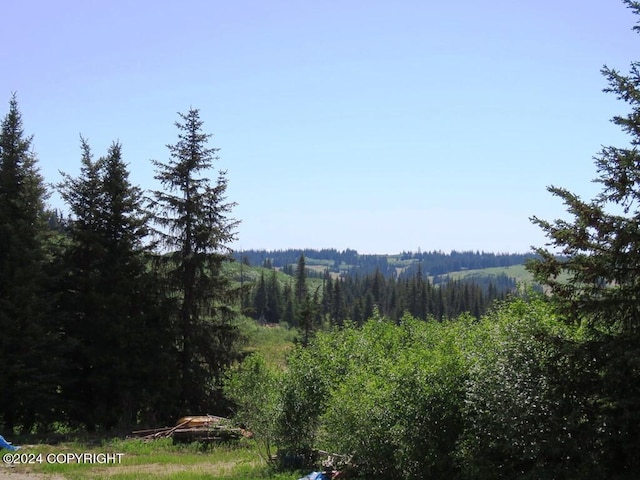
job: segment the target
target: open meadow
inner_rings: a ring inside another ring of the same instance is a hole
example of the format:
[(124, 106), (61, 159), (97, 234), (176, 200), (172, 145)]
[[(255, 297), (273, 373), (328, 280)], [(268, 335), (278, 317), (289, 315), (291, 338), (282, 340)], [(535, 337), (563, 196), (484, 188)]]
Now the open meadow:
[(17, 480), (84, 480), (126, 480), (167, 479), (195, 480), (204, 479), (256, 479), (267, 478), (279, 480), (294, 480), (303, 476), (303, 472), (275, 473), (260, 456), (252, 441), (248, 440), (236, 445), (221, 445), (204, 448), (199, 444), (173, 445), (171, 439), (145, 441), (138, 439), (112, 439), (100, 441), (80, 441), (64, 442), (53, 445), (47, 444), (24, 445), (21, 450), (8, 454), (4, 451), (4, 462), (0, 469), (0, 479)]

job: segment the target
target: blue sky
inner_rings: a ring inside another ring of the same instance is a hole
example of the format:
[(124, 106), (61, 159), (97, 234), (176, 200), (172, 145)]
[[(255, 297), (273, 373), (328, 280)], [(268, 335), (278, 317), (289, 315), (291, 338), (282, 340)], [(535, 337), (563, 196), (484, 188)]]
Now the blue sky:
[(22, 1), (5, 2), (0, 37), (0, 92), (5, 96), (4, 115), (12, 92), (16, 91), (26, 132), (32, 135), (41, 170), (48, 183), (60, 181), (59, 170), (76, 175), (80, 164), (79, 134), (87, 138), (96, 156), (104, 154), (113, 140), (120, 140), (133, 182), (145, 189), (158, 189), (150, 159), (167, 160), (166, 144), (175, 142), (177, 113), (198, 108), (221, 158), (216, 166), (229, 172), (228, 199), (238, 203), (233, 216), (242, 221), (234, 248), (352, 248), (364, 253), (395, 253), (405, 250), (480, 250), (498, 252), (525, 252), (546, 242), (543, 233), (528, 220), (533, 215), (549, 220), (564, 216), (564, 205), (545, 190), (548, 184), (563, 186), (589, 199), (595, 195), (593, 156), (605, 145), (625, 146), (628, 139), (609, 121), (613, 115), (627, 113), (626, 105), (601, 91), (607, 85), (599, 70), (605, 64), (626, 72), (640, 45), (633, 14), (618, 0), (461, 1), (214, 1)]

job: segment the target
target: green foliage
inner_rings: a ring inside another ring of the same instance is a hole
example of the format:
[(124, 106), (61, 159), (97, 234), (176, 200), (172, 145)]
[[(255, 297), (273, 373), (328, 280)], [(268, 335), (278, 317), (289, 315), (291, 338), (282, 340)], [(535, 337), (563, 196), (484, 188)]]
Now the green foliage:
[(207, 147), (210, 136), (202, 131), (203, 123), (197, 109), (191, 109), (185, 114), (179, 114), (177, 143), (168, 146), (170, 159), (165, 163), (155, 160), (156, 178), (165, 189), (153, 192), (152, 208), (154, 221), (158, 227), (156, 233), (163, 247), (169, 250), (167, 254), (157, 258), (166, 298), (171, 300), (171, 316), (175, 326), (179, 373), (179, 398), (183, 412), (217, 411), (223, 408), (220, 387), (222, 371), (238, 357), (238, 330), (229, 322), (235, 314), (233, 307), (241, 292), (233, 288), (229, 279), (223, 272), (222, 265), (230, 260), (228, 243), (235, 239), (235, 229), (238, 222), (228, 217), (235, 204), (226, 200), (227, 177), (225, 171), (219, 171), (214, 185), (210, 184), (211, 169), (218, 149)]
[[(90, 430), (136, 424), (150, 404), (154, 395), (169, 392), (156, 381), (161, 374), (167, 387), (172, 377), (167, 359), (160, 346), (166, 344), (169, 334), (157, 308), (158, 293), (147, 267), (148, 248), (144, 244), (147, 228), (141, 190), (130, 184), (120, 145), (114, 142), (105, 156), (94, 161), (88, 143), (81, 138), (82, 155), (80, 175), (76, 178), (63, 174), (63, 181), (58, 186), (61, 195), (70, 207), (72, 215), (67, 223), (67, 244), (56, 260), (55, 265), (60, 274), (54, 283), (57, 289), (55, 316), (58, 328), (66, 341), (60, 351), (61, 373), (57, 379), (60, 396), (64, 399), (58, 419), (67, 421), (74, 425), (83, 424)], [(156, 360), (152, 365), (148, 360), (149, 356)]]
[[(461, 353), (459, 342), (463, 324), (469, 326), (466, 319), (446, 324), (421, 322), (406, 315), (399, 326), (379, 318), (365, 324), (360, 332), (354, 329), (345, 331), (348, 339), (339, 349), (333, 360), (335, 367), (330, 370), (339, 374), (333, 381), (333, 387), (324, 416), (325, 440), (328, 450), (350, 453), (362, 473), (390, 478), (419, 478), (450, 475), (455, 470), (451, 453), (462, 425), (460, 413), (462, 405), (465, 370), (465, 360)], [(335, 352), (335, 344), (324, 346)]]
[(549, 363), (554, 356), (552, 341), (547, 341), (551, 310), (546, 303), (538, 299), (527, 302), (520, 300), (505, 305), (484, 321), (486, 335), (483, 343), (477, 351), (470, 371), (465, 402), (465, 434), (460, 446), (460, 452), (467, 475), (471, 478), (540, 478), (535, 476), (527, 477), (527, 473), (549, 461), (547, 448), (554, 448), (552, 427), (555, 410), (552, 382), (557, 379), (550, 378), (547, 371)]
[(350, 456), (360, 475), (402, 479), (437, 478), (487, 479), (492, 478), (633, 478), (639, 469), (633, 453), (638, 443), (637, 376), (640, 352), (630, 341), (620, 345), (611, 338), (594, 341), (585, 331), (568, 326), (557, 314), (552, 303), (531, 291), (526, 298), (509, 299), (480, 321), (466, 315), (450, 322), (424, 322), (407, 315), (399, 324), (384, 319), (377, 313), (361, 327), (348, 322), (343, 328), (318, 333), (308, 346), (294, 349), (278, 391), (277, 442), (282, 459), (309, 459), (313, 447)]
[(15, 94), (9, 102), (9, 110), (0, 125), (0, 332), (0, 361), (3, 366), (0, 378), (0, 409), (6, 431), (10, 431), (20, 423), (29, 427), (42, 419), (45, 411), (40, 407), (53, 399), (55, 386), (50, 380), (51, 371), (43, 353), (48, 349), (52, 352), (57, 340), (47, 319), (48, 300), (45, 288), (47, 280), (44, 274), (46, 255), (47, 228), (45, 221), (44, 202), (47, 196), (43, 180), (38, 170), (36, 157), (32, 150), (32, 137), (25, 136)]
[(463, 469), (463, 478), (481, 479), (490, 478), (565, 478), (570, 479), (593, 478), (636, 478), (640, 465), (632, 451), (637, 451), (639, 416), (638, 366), (640, 357), (637, 339), (621, 339), (617, 337), (590, 338), (582, 330), (569, 328), (555, 312), (554, 305), (540, 297), (527, 300), (516, 300), (503, 305), (483, 321), (481, 340), (475, 348), (467, 384), (464, 414), (465, 430), (458, 447), (458, 457)]
[(225, 392), (228, 397), (235, 405), (235, 420), (241, 423), (253, 434), (264, 460), (268, 461), (271, 457), (276, 431), (276, 421), (278, 410), (278, 397), (280, 382), (280, 375), (268, 367), (262, 357), (256, 353), (247, 358), (235, 368), (229, 372), (229, 377), (225, 384)]
[(319, 332), (308, 347), (296, 349), (290, 359), (282, 390), (282, 412), (279, 422), (281, 447), (288, 454), (305, 455), (315, 444), (323, 449), (350, 455), (361, 473), (391, 478), (420, 478), (424, 475), (443, 475), (455, 471), (453, 451), (462, 426), (461, 412), (463, 401), (466, 358), (462, 354), (462, 342), (472, 323), (466, 318), (450, 323), (421, 322), (406, 315), (400, 326), (376, 316), (359, 328), (352, 324), (330, 332)]
[[(517, 346), (507, 350), (533, 361), (515, 365), (502, 380), (489, 368), (485, 377), (508, 384), (528, 375), (533, 381), (517, 384), (503, 395), (514, 403), (510, 419), (526, 420), (525, 414), (516, 405), (520, 400), (514, 392), (534, 400), (545, 409), (533, 417), (538, 424), (533, 435), (524, 437), (524, 428), (513, 421), (501, 437), (502, 443), (518, 438), (523, 441), (512, 448), (512, 459), (501, 458), (506, 471), (524, 469), (534, 475), (601, 478), (637, 478), (640, 470), (637, 452), (640, 439), (638, 372), (639, 359), (638, 336), (640, 328), (640, 154), (637, 147), (640, 143), (640, 62), (632, 62), (627, 76), (606, 66), (601, 70), (610, 85), (604, 90), (627, 103), (630, 111), (626, 116), (616, 116), (611, 120), (631, 137), (629, 147), (603, 147), (595, 158), (601, 192), (589, 202), (564, 188), (552, 186), (548, 190), (563, 201), (571, 219), (551, 222), (532, 217), (532, 221), (543, 229), (549, 239), (548, 248), (537, 248), (538, 258), (527, 265), (537, 280), (548, 287), (558, 311), (565, 320), (583, 327), (586, 337), (583, 341), (574, 342), (552, 339), (545, 335), (521, 335)], [(640, 14), (640, 3), (629, 0), (624, 1), (636, 14)], [(479, 397), (491, 402), (489, 395), (480, 392)], [(491, 408), (481, 407), (478, 411), (493, 412)], [(487, 421), (491, 415), (479, 415)], [(503, 448), (497, 443), (496, 453)], [(534, 389), (540, 397), (532, 397)], [(495, 422), (501, 421), (496, 412)]]
[(313, 349), (300, 348), (294, 349), (288, 359), (288, 371), (280, 386), (280, 403), (276, 419), (276, 435), (280, 460), (283, 466), (302, 466), (311, 463), (312, 459), (311, 453), (316, 441), (321, 415), (325, 407), (325, 398), (327, 394), (327, 385), (323, 376), (323, 365), (315, 361)]
[[(602, 190), (592, 201), (586, 201), (564, 188), (552, 186), (547, 189), (564, 202), (571, 219), (551, 222), (532, 217), (532, 221), (545, 232), (553, 249), (541, 248), (535, 249), (541, 258), (528, 263), (538, 282), (548, 286), (566, 318), (578, 322), (585, 321), (596, 327), (612, 332), (636, 332), (640, 330), (640, 210), (640, 153), (637, 148), (640, 143), (640, 62), (632, 62), (629, 73), (624, 75), (606, 66), (601, 70), (609, 85), (605, 92), (612, 93), (625, 102), (631, 110), (627, 115), (614, 117), (612, 121), (631, 137), (629, 147), (603, 147), (595, 158), (598, 175), (594, 182), (601, 184)], [(625, 0), (626, 4), (638, 15), (639, 10), (636, 2)]]

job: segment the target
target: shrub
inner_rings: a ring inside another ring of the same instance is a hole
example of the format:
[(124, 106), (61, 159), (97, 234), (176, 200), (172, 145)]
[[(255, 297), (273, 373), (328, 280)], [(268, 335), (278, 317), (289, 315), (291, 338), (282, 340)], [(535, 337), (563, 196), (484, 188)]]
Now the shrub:
[(279, 400), (278, 396), (279, 386), (281, 382), (281, 375), (268, 368), (263, 358), (258, 354), (253, 354), (248, 357), (230, 373), (225, 384), (225, 393), (235, 404), (235, 419), (246, 427), (253, 434), (261, 454), (266, 461), (272, 456), (272, 448), (276, 434), (276, 424), (275, 420), (277, 413)]
[(289, 420), (299, 418), (300, 407), (294, 409), (286, 405), (294, 400), (301, 406), (306, 401), (304, 431), (298, 431), (299, 438), (309, 434), (299, 446), (311, 447), (312, 432), (317, 433), (316, 443), (325, 450), (351, 455), (361, 474), (387, 478), (423, 478), (427, 476), (448, 476), (455, 468), (454, 449), (463, 424), (461, 414), (463, 404), (466, 361), (460, 344), (466, 336), (460, 333), (473, 328), (470, 320), (462, 319), (456, 322), (444, 323), (418, 321), (406, 315), (399, 326), (377, 316), (360, 328), (350, 325), (328, 333), (319, 333), (314, 342), (289, 365), (290, 386), (296, 385), (295, 389), (284, 391), (285, 399), (283, 412)]

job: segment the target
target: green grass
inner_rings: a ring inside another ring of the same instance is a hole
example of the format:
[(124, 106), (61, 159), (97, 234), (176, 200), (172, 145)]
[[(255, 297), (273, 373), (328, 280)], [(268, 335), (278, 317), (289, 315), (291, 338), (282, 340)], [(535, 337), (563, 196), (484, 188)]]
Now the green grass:
[[(245, 441), (236, 445), (219, 445), (204, 449), (200, 444), (173, 445), (171, 439), (162, 439), (151, 441), (145, 441), (138, 439), (113, 439), (104, 442), (99, 446), (77, 442), (62, 443), (54, 446), (45, 444), (24, 446), (20, 453), (29, 455), (33, 458), (40, 458), (40, 462), (16, 465), (9, 470), (15, 474), (37, 473), (52, 477), (72, 480), (101, 479), (121, 480), (172, 479), (263, 479), (292, 480), (300, 478), (304, 473), (299, 472), (275, 472), (261, 460), (253, 441)], [(120, 453), (122, 459), (119, 463), (99, 464), (49, 461), (50, 458), (63, 458), (66, 453), (82, 454), (87, 453), (97, 454)]]
[(280, 325), (271, 325), (267, 326), (258, 324), (255, 320), (245, 317), (238, 319), (238, 324), (241, 330), (248, 337), (248, 344), (244, 351), (249, 352), (256, 352), (262, 355), (268, 365), (284, 368), (286, 356), (289, 351), (293, 346), (296, 338), (299, 334), (295, 329), (291, 329), (286, 326)]
[(532, 274), (526, 270), (525, 265), (513, 265), (515, 266), (503, 267), (496, 267), (481, 269), (457, 271), (446, 274), (452, 279), (463, 279), (470, 280), (474, 278), (493, 276), (497, 276), (503, 274), (515, 279), (516, 283), (521, 284), (532, 284), (534, 280)]

